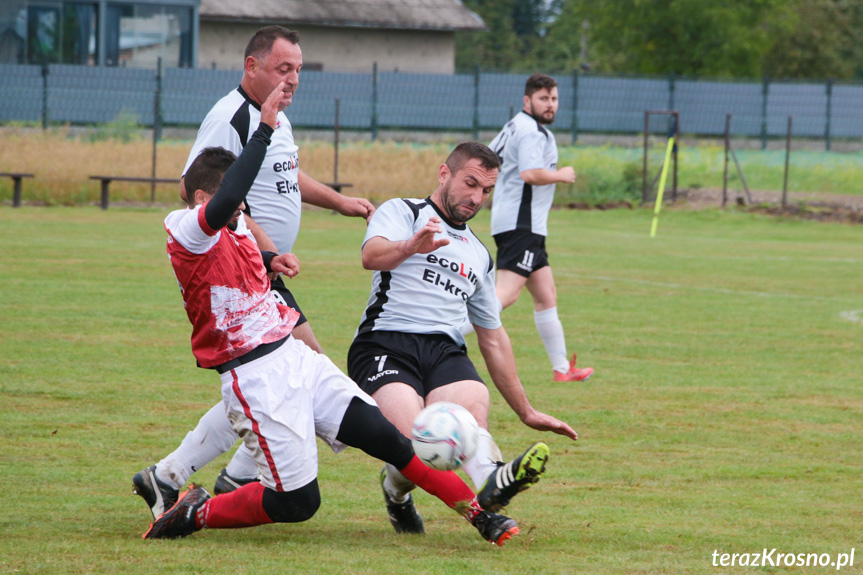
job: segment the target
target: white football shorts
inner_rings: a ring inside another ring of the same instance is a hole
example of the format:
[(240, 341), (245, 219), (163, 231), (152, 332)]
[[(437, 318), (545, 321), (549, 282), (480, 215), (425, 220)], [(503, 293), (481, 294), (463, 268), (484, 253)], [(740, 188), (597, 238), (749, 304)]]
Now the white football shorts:
[(316, 478), (318, 466), (316, 436), (321, 438), (337, 453), (347, 447), (336, 439), (345, 411), (355, 396), (372, 405), (376, 405), (373, 399), (364, 392), (325, 355), (316, 353), (302, 342), (292, 337), (271, 353), (222, 374), (222, 394), (228, 417), (234, 429), (254, 455), (264, 486), (279, 491), (290, 491), (300, 488)]

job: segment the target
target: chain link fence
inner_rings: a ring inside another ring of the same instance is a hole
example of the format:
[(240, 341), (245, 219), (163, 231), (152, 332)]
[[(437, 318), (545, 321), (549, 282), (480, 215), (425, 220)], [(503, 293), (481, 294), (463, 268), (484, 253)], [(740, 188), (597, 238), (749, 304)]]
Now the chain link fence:
[[(591, 133), (633, 135), (642, 133), (644, 110), (678, 110), (682, 134), (704, 137), (724, 137), (726, 114), (732, 114), (731, 135), (759, 139), (765, 148), (769, 139), (785, 138), (788, 116), (794, 116), (794, 137), (824, 140), (825, 149), (830, 150), (832, 139), (863, 140), (863, 84), (830, 82), (720, 81), (708, 79), (606, 76), (576, 73), (557, 76), (561, 103), (554, 130), (577, 142), (579, 135)], [(334, 129), (334, 100), (340, 99), (340, 129), (367, 131), (374, 140), (380, 130), (480, 132), (499, 129), (521, 107), (525, 75), (481, 72), (447, 75), (380, 72), (374, 67), (368, 74), (303, 71), (298, 98), (288, 111), (292, 122), (297, 128)], [(26, 65), (0, 65), (0, 122), (83, 125), (108, 123), (123, 113), (136, 117), (139, 124), (159, 130), (163, 127), (196, 127), (217, 100), (240, 83), (241, 71), (176, 68), (149, 70), (52, 64), (45, 67)]]

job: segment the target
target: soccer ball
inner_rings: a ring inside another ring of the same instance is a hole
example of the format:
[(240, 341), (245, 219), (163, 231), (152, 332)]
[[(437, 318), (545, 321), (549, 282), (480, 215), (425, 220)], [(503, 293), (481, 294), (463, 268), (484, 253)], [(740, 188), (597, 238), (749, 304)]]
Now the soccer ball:
[(428, 406), (419, 413), (413, 424), (412, 431), (412, 445), (417, 456), (428, 466), (440, 470), (456, 469), (473, 457), (479, 441), (479, 428), (477, 422), (467, 409), (457, 404), (446, 402), (437, 402)]

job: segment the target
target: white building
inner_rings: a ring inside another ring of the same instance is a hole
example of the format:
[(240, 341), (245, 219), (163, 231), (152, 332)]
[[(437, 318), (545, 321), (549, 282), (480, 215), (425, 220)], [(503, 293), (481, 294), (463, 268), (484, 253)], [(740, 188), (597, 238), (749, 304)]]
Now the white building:
[(375, 62), (381, 71), (451, 74), (455, 69), (455, 31), (483, 30), (485, 26), (478, 15), (464, 7), (458, 0), (243, 0), (200, 0), (200, 37), (197, 67), (214, 67), (228, 69), (242, 69), (242, 53), (253, 32), (264, 25), (278, 24), (300, 32), (305, 68), (311, 70), (370, 73)]

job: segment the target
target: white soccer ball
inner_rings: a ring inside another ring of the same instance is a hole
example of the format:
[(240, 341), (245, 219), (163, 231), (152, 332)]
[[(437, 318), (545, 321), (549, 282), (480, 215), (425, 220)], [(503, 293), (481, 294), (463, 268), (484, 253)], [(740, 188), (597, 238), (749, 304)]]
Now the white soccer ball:
[(412, 431), (412, 445), (417, 456), (428, 466), (440, 470), (449, 470), (458, 468), (473, 457), (479, 441), (479, 428), (477, 422), (467, 409), (457, 404), (446, 402), (437, 402), (426, 407), (418, 415), (413, 424)]

